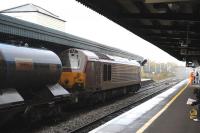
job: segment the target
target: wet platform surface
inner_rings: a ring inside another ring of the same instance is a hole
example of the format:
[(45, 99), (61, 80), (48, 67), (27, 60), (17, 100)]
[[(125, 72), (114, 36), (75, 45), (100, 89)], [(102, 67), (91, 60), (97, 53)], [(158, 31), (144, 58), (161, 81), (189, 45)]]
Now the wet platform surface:
[(173, 102), (167, 110), (150, 125), (144, 132), (145, 133), (200, 133), (200, 122), (196, 122), (190, 119), (189, 118), (189, 112), (192, 107), (188, 105), (186, 105), (188, 98), (192, 98), (195, 99), (195, 97), (192, 93), (193, 88), (198, 87), (196, 86), (188, 86), (186, 90)]
[[(197, 86), (195, 86), (187, 85), (187, 81), (182, 81), (182, 84), (177, 85), (162, 93), (148, 101), (119, 116), (114, 119), (95, 129), (89, 132), (92, 133), (133, 133), (137, 132), (138, 133), (142, 132), (147, 133), (200, 133), (200, 122), (196, 122), (190, 119), (189, 116), (189, 112), (192, 107), (188, 105), (186, 105), (188, 98), (192, 98), (195, 99), (195, 97), (192, 93), (193, 88)], [(153, 118), (170, 103), (171, 102), (167, 109), (156, 118), (154, 120)], [(173, 102), (172, 99), (176, 97), (177, 97)], [(176, 94), (180, 93), (180, 95), (179, 96)], [(156, 100), (157, 102), (159, 104), (156, 104)], [(144, 107), (148, 108), (150, 109), (144, 109), (146, 108)], [(145, 128), (145, 125), (149, 125), (147, 126)], [(182, 93), (179, 92), (182, 91)]]

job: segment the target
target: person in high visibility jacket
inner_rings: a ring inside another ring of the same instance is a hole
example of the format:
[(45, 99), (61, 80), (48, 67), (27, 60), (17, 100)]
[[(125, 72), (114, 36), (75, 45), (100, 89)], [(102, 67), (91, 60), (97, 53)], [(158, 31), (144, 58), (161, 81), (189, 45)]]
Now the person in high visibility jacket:
[(191, 85), (192, 84), (194, 80), (194, 76), (195, 78), (194, 73), (195, 72), (191, 72), (189, 77), (189, 81)]

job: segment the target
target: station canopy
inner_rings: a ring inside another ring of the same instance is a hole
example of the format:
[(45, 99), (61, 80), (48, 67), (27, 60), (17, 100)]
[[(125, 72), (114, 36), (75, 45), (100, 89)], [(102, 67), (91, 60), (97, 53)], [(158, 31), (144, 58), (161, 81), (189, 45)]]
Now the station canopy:
[(200, 61), (200, 4), (200, 0), (76, 0), (78, 1), (102, 15), (115, 22), (137, 35), (160, 48), (176, 58), (182, 61), (186, 61), (186, 65), (190, 66), (192, 63), (199, 67)]

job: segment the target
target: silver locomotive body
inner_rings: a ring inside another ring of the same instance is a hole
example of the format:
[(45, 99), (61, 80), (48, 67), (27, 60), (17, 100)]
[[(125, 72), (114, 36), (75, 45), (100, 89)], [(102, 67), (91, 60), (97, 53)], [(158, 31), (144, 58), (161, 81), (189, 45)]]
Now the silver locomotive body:
[[(133, 60), (129, 60), (124, 58), (107, 55), (100, 53), (95, 53), (90, 51), (77, 49), (70, 49), (63, 52), (60, 57), (63, 64), (63, 71), (61, 75), (60, 83), (69, 90), (73, 91), (77, 89), (77, 87), (79, 87), (85, 90), (99, 91), (106, 90), (123, 87), (128, 87), (134, 85), (140, 85), (141, 82), (140, 71), (141, 70), (140, 65), (137, 61)], [(80, 81), (82, 82), (77, 82)]]

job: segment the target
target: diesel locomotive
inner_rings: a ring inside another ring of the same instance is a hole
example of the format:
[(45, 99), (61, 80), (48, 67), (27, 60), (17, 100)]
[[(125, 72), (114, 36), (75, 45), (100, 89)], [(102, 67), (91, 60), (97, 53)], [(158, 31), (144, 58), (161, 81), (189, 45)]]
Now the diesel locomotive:
[[(139, 88), (141, 80), (140, 74), (141, 68), (140, 64), (136, 61), (134, 60), (130, 60), (123, 58), (112, 56), (100, 53), (97, 53), (85, 50), (77, 49), (68, 49), (61, 54), (60, 57), (62, 64), (63, 71), (62, 72), (59, 82), (63, 87), (69, 89), (67, 90), (71, 92), (78, 91), (99, 91), (112, 90), (110, 89), (125, 87), (134, 89), (134, 85), (135, 87), (137, 84)], [(135, 92), (138, 88), (136, 88)]]
[[(0, 124), (5, 120), (19, 113), (28, 114), (32, 116), (40, 114), (39, 110), (43, 110), (47, 116), (48, 112), (52, 115), (52, 111), (57, 111), (61, 104), (65, 104), (68, 103), (69, 99), (83, 99), (86, 97), (103, 98), (107, 97), (107, 92), (113, 95), (115, 92), (126, 93), (130, 91), (136, 92), (140, 87), (141, 79), (140, 75), (141, 67), (146, 61), (145, 59), (142, 63), (136, 61), (123, 58), (86, 50), (76, 49), (72, 48), (64, 51), (59, 55), (57, 55), (53, 52), (49, 50), (30, 48), (5, 44), (0, 44), (0, 119)], [(52, 108), (51, 111), (44, 111), (46, 109)], [(86, 94), (88, 95), (81, 95)]]

